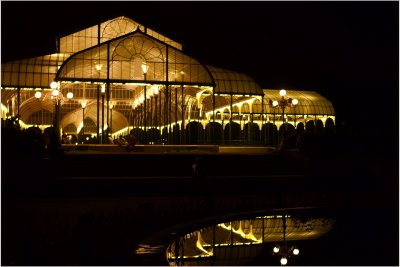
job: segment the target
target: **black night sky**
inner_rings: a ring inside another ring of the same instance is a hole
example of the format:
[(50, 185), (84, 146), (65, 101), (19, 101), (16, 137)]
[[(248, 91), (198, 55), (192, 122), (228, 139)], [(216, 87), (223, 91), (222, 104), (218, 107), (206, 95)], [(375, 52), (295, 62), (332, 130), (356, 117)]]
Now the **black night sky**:
[[(380, 265), (398, 265), (398, 195), (399, 131), (399, 1), (393, 1), (293, 1), (235, 1), (231, 2), (193, 1), (121, 1), (40, 1), (35, 2), (1, 1), (1, 63), (56, 53), (56, 37), (64, 36), (119, 16), (126, 16), (183, 44), (183, 52), (204, 64), (244, 73), (253, 78), (264, 89), (276, 89), (297, 90), (315, 91), (330, 100), (335, 108), (337, 129), (349, 129), (349, 135), (326, 136), (303, 139), (298, 154), (235, 155), (203, 152), (204, 161), (197, 161), (196, 153), (168, 153), (164, 150), (158, 154), (121, 152), (105, 153), (85, 153), (87, 145), (69, 155), (58, 149), (56, 137), (43, 154), (34, 154), (36, 147), (16, 135), (14, 130), (2, 130), (2, 180), (2, 253), (6, 265), (77, 265), (132, 265), (127, 256), (142, 239), (161, 229), (163, 219), (188, 223), (203, 214), (213, 218), (221, 206), (225, 216), (247, 203), (269, 207), (320, 205), (333, 205), (342, 219), (327, 238), (306, 247), (302, 264)], [(203, 166), (201, 179), (196, 176), (193, 166)], [(181, 214), (194, 215), (182, 220)], [(258, 261), (264, 263), (267, 255)]]
[[(396, 138), (398, 134), (399, 110), (398, 104), (399, 94), (398, 66), (399, 54), (399, 9), (398, 2), (324, 2), (257, 2), (166, 2), (110, 2), (106, 1), (74, 2), (13, 2), (1, 1), (1, 26), (2, 33), (1, 52), (2, 62), (17, 59), (38, 56), (55, 52), (55, 38), (121, 15), (127, 16), (184, 44), (184, 52), (203, 63), (245, 73), (252, 77), (264, 88), (281, 88), (297, 90), (314, 90), (331, 100), (335, 107), (337, 115), (337, 123), (347, 122), (356, 131), (361, 133), (376, 134), (390, 130)], [(380, 127), (370, 127), (375, 124), (379, 123)]]

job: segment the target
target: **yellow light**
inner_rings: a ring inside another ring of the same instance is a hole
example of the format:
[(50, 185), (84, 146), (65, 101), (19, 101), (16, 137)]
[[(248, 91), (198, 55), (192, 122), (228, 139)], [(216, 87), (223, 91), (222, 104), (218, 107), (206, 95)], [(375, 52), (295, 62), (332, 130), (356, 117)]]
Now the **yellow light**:
[(274, 102), (273, 100), (273, 105), (275, 108), (278, 104), (278, 101), (276, 100)]
[(105, 84), (102, 84), (101, 87), (101, 93), (105, 93), (105, 88), (106, 90)]
[(1, 104), (1, 110), (4, 112), (8, 112), (8, 109), (5, 105)]
[(274, 254), (275, 253), (278, 253), (279, 251), (279, 247), (275, 246), (273, 249)]
[(286, 265), (287, 263), (288, 262), (286, 257), (282, 257), (280, 261), (281, 265)]
[(149, 88), (149, 89), (146, 96), (148, 100), (149, 99), (151, 99), (149, 98), (153, 95), (153, 91), (152, 88)]
[(159, 89), (157, 85), (153, 85), (152, 87), (154, 95), (158, 95), (159, 91)]
[(292, 102), (293, 105), (297, 105), (298, 104), (298, 100), (297, 99), (293, 99)]
[(35, 96), (36, 98), (40, 98), (42, 94), (40, 93), (42, 92), (38, 91), (35, 93)]
[(299, 253), (299, 248), (298, 250), (297, 248), (293, 250), (293, 254), (296, 255), (300, 254)]
[(142, 68), (143, 73), (146, 74), (148, 70), (149, 67), (146, 62), (143, 62), (141, 66)]
[(102, 67), (102, 64), (96, 64), (95, 68), (96, 68), (97, 71), (101, 71)]
[(82, 108), (86, 108), (87, 104), (87, 100), (82, 100), (81, 103)]
[(280, 90), (279, 94), (281, 95), (279, 96), (283, 96), (282, 97), (286, 95), (286, 90), (282, 89), (283, 90)]
[(57, 89), (58, 85), (58, 83), (54, 81), (50, 83), (50, 85), (51, 89)]
[(55, 89), (54, 91), (53, 89), (52, 95), (55, 97), (59, 95), (59, 91)]
[(67, 94), (67, 98), (70, 99), (74, 98), (73, 97), (73, 93), (72, 92), (68, 92)]

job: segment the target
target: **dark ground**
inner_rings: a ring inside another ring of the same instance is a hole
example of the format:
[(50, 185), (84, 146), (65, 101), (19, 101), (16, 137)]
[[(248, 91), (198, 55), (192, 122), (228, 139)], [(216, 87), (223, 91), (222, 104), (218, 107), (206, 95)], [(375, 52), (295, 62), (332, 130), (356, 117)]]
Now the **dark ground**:
[[(252, 209), (271, 209), (301, 206), (311, 203), (314, 207), (330, 209), (337, 220), (334, 230), (319, 239), (299, 242), (303, 253), (291, 264), (298, 265), (399, 265), (398, 166), (398, 146), (390, 146), (385, 141), (366, 144), (366, 139), (354, 136), (337, 136), (327, 141), (321, 138), (313, 149), (305, 151), (284, 151), (263, 155), (195, 154), (191, 153), (151, 154), (140, 153), (102, 154), (66, 154), (53, 158), (42, 158), (33, 153), (12, 153), (13, 146), (2, 141), (2, 265), (160, 265), (167, 264), (163, 255), (141, 257), (132, 255), (132, 251), (138, 243), (153, 233), (162, 229), (163, 224), (171, 226), (205, 216), (246, 211), (241, 204), (245, 202)], [(206, 180), (199, 185), (192, 178), (192, 165), (198, 156), (202, 157)], [(261, 254), (250, 265), (278, 265), (277, 259)], [(205, 207), (203, 199), (212, 199)], [(210, 213), (210, 202), (214, 210)]]

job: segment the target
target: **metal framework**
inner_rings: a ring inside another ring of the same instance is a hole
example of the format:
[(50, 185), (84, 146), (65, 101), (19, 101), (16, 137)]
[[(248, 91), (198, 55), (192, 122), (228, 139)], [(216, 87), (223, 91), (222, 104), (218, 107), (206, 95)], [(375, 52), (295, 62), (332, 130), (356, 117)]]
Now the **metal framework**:
[[(284, 215), (275, 215), (273, 216), (261, 216), (250, 219), (231, 221), (221, 223), (207, 227), (182, 235), (171, 242), (167, 248), (166, 253), (166, 258), (171, 266), (194, 266), (215, 265), (219, 266), (248, 265), (250, 261), (261, 253), (265, 253), (265, 248), (271, 245), (271, 256), (272, 254), (272, 246), (283, 241), (283, 235), (284, 227), (282, 217)], [(322, 217), (314, 218), (310, 218), (304, 221), (288, 216), (285, 223), (286, 240), (290, 242), (305, 240), (316, 239), (331, 231), (336, 219)]]
[[(133, 132), (137, 137), (139, 143), (198, 144), (234, 144), (271, 145), (276, 143), (276, 136), (282, 123), (282, 115), (268, 104), (269, 99), (277, 98), (279, 90), (262, 89), (252, 78), (244, 74), (203, 64), (182, 52), (182, 45), (175, 41), (145, 26), (125, 17), (119, 17), (57, 39), (57, 49), (58, 53), (39, 57), (13, 61), (2, 64), (1, 91), (2, 117), (17, 116), (23, 127), (38, 126), (44, 129), (50, 126), (55, 110), (54, 100), (51, 95), (50, 85), (51, 81), (57, 81), (61, 92), (60, 127), (63, 132), (77, 136), (83, 133), (97, 142), (106, 142), (100, 136), (111, 135), (115, 137)], [(335, 120), (335, 114), (332, 104), (314, 91), (288, 91), (300, 101), (296, 108), (286, 110), (286, 121), (295, 128), (319, 121), (324, 125), (328, 119)], [(70, 91), (74, 97), (70, 100), (65, 97)], [(37, 90), (42, 93), (40, 98), (34, 97)], [(83, 101), (87, 105), (82, 108)], [(83, 143), (88, 138), (82, 138)]]

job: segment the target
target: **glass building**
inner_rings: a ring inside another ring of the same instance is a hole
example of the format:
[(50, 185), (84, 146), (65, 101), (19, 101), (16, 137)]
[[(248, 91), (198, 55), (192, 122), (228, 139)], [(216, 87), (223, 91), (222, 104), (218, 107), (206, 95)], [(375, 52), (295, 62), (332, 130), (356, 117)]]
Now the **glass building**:
[[(141, 144), (185, 144), (276, 145), (282, 132), (318, 131), (335, 123), (335, 111), (330, 101), (313, 91), (299, 91), (287, 89), (287, 96), (281, 96), (279, 90), (261, 88), (257, 82), (246, 74), (204, 64), (184, 53), (181, 44), (144, 25), (126, 17), (118, 17), (57, 39), (57, 53), (3, 63), (1, 71), (1, 100), (2, 118), (17, 117), (22, 128), (37, 126), (44, 131), (55, 127), (78, 142), (97, 143), (106, 143), (106, 136), (116, 137), (133, 133)], [(293, 105), (292, 99), (297, 99), (298, 105)], [(280, 101), (275, 106), (274, 101)]]

